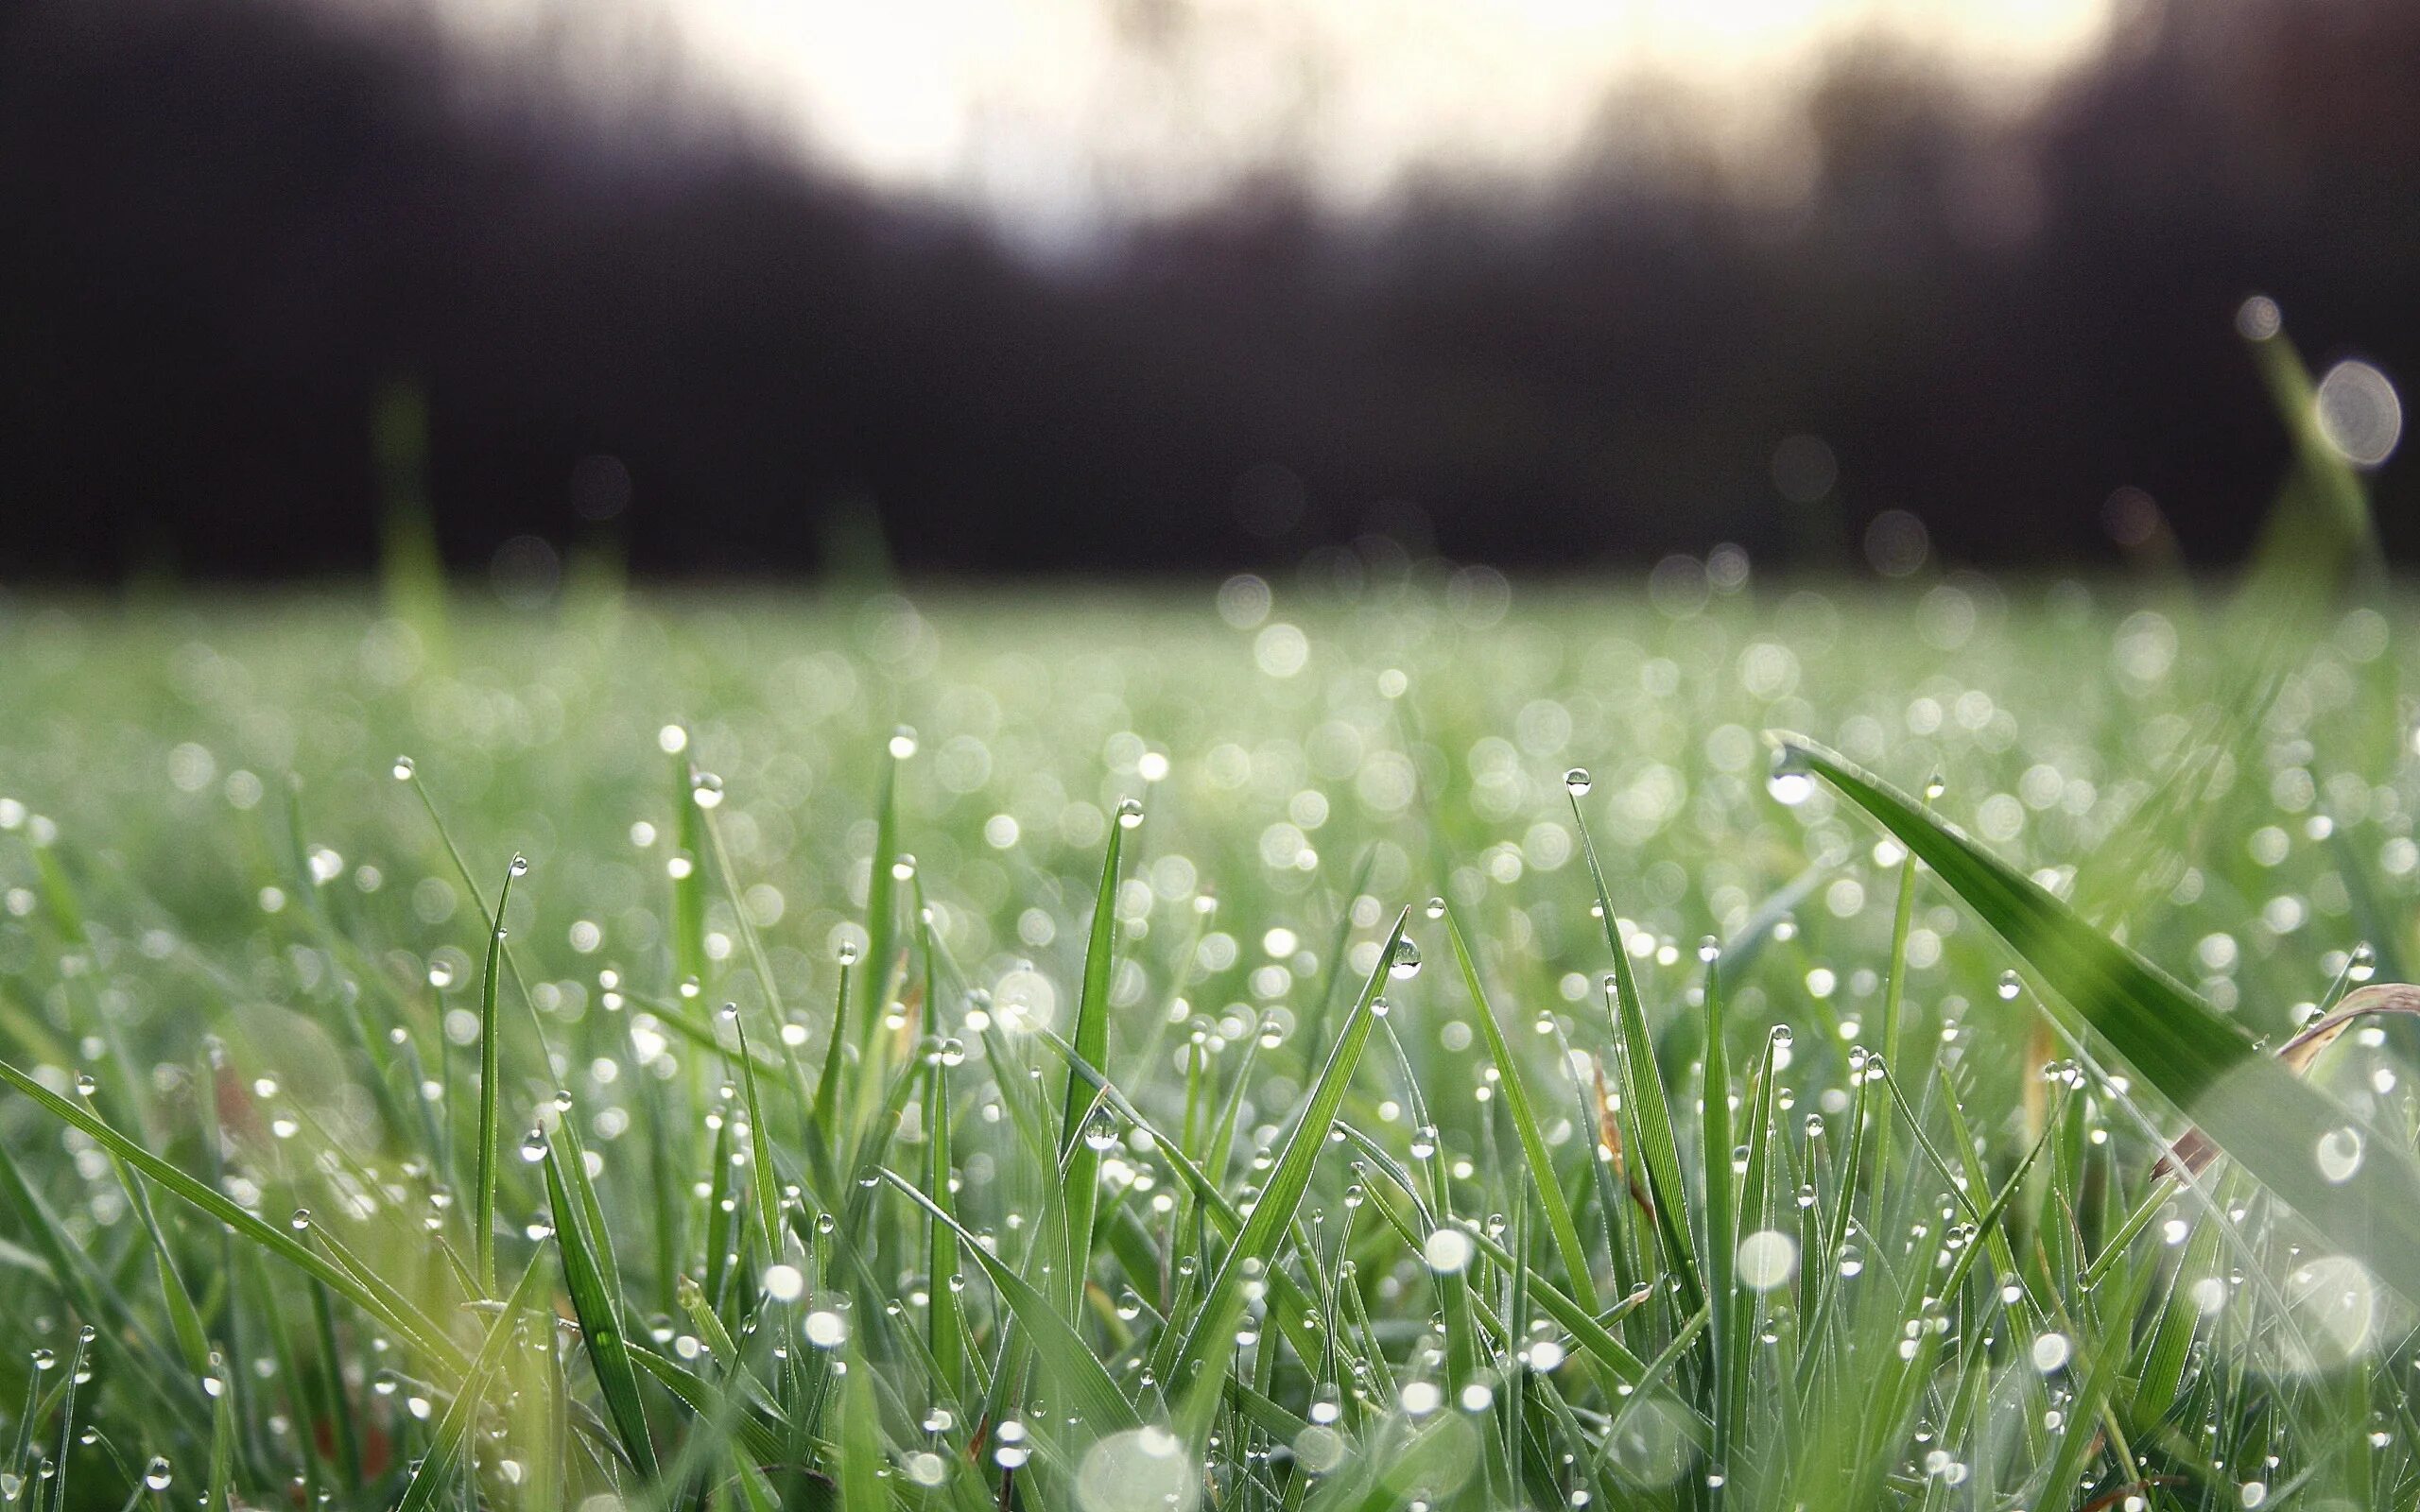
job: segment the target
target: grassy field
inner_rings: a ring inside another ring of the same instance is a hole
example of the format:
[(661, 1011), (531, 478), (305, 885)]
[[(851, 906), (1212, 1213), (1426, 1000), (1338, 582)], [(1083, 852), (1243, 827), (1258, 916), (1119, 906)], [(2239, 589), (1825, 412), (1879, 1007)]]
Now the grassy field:
[(547, 612), (389, 619), (348, 598), (0, 606), (0, 1500), (12, 1506), (753, 1508), (2390, 1507), (2420, 1499), (2414, 1333), (2420, 1236), (2405, 978), (2419, 882), (2409, 603), (2252, 622), (2187, 585), (1930, 577), (1894, 591), (1752, 581), (1721, 556), (1621, 587), (1536, 584), (1378, 559), (1317, 586), (1247, 578), (1167, 593), (570, 598)]

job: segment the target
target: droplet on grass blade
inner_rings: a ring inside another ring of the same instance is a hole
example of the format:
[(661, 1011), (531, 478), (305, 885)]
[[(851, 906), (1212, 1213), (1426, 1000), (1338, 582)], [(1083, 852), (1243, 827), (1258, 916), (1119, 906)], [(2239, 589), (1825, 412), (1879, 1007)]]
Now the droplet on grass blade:
[(1786, 747), (1776, 752), (1772, 771), (1768, 780), (1768, 790), (1773, 799), (1785, 806), (1795, 807), (1805, 803), (1814, 793), (1814, 781), (1799, 753), (1790, 747)]
[(1457, 1228), (1440, 1227), (1430, 1232), (1424, 1244), (1424, 1259), (1429, 1269), (1439, 1274), (1458, 1273), (1465, 1268), (1471, 1260), (1474, 1246), (1469, 1237)]

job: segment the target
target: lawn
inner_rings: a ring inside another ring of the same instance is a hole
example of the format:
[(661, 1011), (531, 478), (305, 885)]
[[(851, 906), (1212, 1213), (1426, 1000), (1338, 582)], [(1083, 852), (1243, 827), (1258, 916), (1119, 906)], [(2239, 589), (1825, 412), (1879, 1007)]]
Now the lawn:
[[(2170, 577), (1771, 581), (1725, 552), (1621, 582), (1526, 582), (1373, 553), (1302, 576), (1141, 589), (619, 594), (584, 578), (544, 610), (378, 608), (354, 594), (0, 603), (0, 1491), (10, 1505), (648, 1508), (2108, 1507), (2410, 1506), (2420, 1492), (2412, 1393), (2420, 1224), (2404, 980), (2419, 885), (2411, 601), (2248, 617), (2221, 587)], [(2316, 1014), (2342, 1033), (2271, 1056)]]

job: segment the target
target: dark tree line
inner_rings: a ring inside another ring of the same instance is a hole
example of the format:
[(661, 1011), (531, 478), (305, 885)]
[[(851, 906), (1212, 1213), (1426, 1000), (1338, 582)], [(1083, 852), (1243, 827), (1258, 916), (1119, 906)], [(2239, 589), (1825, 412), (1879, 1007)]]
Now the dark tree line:
[[(279, 0), (0, 0), (0, 576), (262, 576), (359, 570), (377, 553), (380, 487), (371, 417), (399, 382), (426, 402), (429, 492), (447, 556), (477, 564), (511, 535), (576, 536), (606, 455), (625, 468), (631, 506), (613, 523), (643, 573), (811, 570), (836, 520), (873, 507), (899, 559), (930, 570), (1203, 567), (1275, 558), (1376, 528), (1461, 556), (1556, 565), (1621, 560), (1736, 539), (1763, 558), (1841, 560), (1875, 512), (1913, 509), (1949, 557), (1998, 563), (2105, 555), (2104, 501), (2121, 485), (2146, 490), (2199, 558), (2241, 550), (2284, 465), (2285, 440), (2230, 323), (2245, 294), (2272, 293), (2314, 363), (2357, 351), (2409, 382), (2420, 366), (2420, 5), (2334, 0), (2184, 0), (2136, 15), (2124, 41), (2015, 123), (1984, 124), (1919, 66), (1874, 53), (1838, 66), (1806, 113), (1814, 188), (1787, 212), (1744, 196), (1689, 148), (1608, 155), (1544, 198), (1433, 189), (1371, 225), (1338, 222), (1277, 181), (1184, 221), (1137, 230), (1082, 266), (1037, 266), (946, 209), (880, 199), (713, 119), (678, 76), (614, 115), (568, 102), (547, 77), (455, 59), (422, 21), (346, 22)], [(1775, 445), (1800, 432), (1827, 441), (1839, 479), (1816, 504), (1785, 501), (1772, 477)], [(2420, 549), (2397, 505), (2412, 491), (2394, 463), (2377, 480), (2390, 544)], [(1606, 106), (1608, 144), (1656, 126), (1618, 98)]]

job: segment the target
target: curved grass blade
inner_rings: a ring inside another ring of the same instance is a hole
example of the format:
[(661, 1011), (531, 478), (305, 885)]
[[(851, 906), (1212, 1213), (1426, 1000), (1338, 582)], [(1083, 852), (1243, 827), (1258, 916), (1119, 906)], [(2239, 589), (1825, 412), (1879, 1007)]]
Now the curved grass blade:
[(1018, 1323), (1040, 1368), (1098, 1435), (1139, 1426), (1137, 1411), (1091, 1350), (1040, 1291), (994, 1255), (908, 1178), (886, 1167), (879, 1174), (923, 1210), (933, 1221), (953, 1230), (963, 1252), (973, 1256)]
[(311, 1275), (395, 1331), (430, 1360), (459, 1369), (466, 1357), (435, 1323), (398, 1296), (392, 1299), (359, 1282), (354, 1276), (297, 1239), (290, 1230), (268, 1223), (193, 1176), (146, 1149), (108, 1123), (55, 1092), (19, 1068), (0, 1060), (0, 1079), (64, 1123), (74, 1126), (172, 1194), (210, 1215), (244, 1238)]
[(1180, 1393), (1179, 1437), (1196, 1452), (1208, 1431), (1226, 1374), (1224, 1363), (1235, 1348), (1236, 1324), (1244, 1305), (1242, 1286), (1246, 1274), (1265, 1271), (1288, 1229), (1355, 1069), (1375, 1023), (1374, 1008), (1409, 917), (1408, 908), (1399, 915), (1288, 1139), (1242, 1229), (1225, 1253), (1201, 1302), (1194, 1324), (1178, 1350), (1173, 1370), (1165, 1378)]
[(1653, 1203), (1652, 1219), (1671, 1266), (1681, 1278), (1685, 1310), (1694, 1312), (1705, 1302), (1702, 1268), (1691, 1239), (1689, 1211), (1669, 1109), (1641, 998), (1606, 880), (1575, 793), (1570, 799), (1614, 965), (1613, 1007), (1624, 1106), (1636, 1125), (1638, 1151)]
[(500, 1029), (498, 1010), (498, 990), (506, 928), (504, 921), (512, 881), (527, 869), (527, 862), (517, 854), (509, 867), (491, 924), (483, 975), (479, 1030), (480, 1078), (476, 1131), (477, 1136), (474, 1242), (476, 1272), (485, 1295), (495, 1294), (494, 1226), (496, 1198), (500, 1084)]
[(1797, 736), (1783, 736), (1786, 757), (1825, 779), (1900, 839), (2024, 959), (2038, 978), (2128, 1060), (2142, 1079), (2195, 1122), (2209, 1139), (2333, 1243), (2360, 1256), (2408, 1299), (2420, 1299), (2420, 1171), (2404, 1152), (2369, 1140), (2357, 1165), (2322, 1170), (2317, 1158), (2324, 1142), (2342, 1140), (2351, 1121), (2345, 1111), (2257, 1049), (2234, 1024), (2131, 950), (2095, 929), (2054, 895), (1922, 811), (1913, 801), (1835, 753)]
[[(1065, 1084), (1060, 1133), (1060, 1159), (1064, 1171), (1066, 1253), (1063, 1303), (1071, 1319), (1080, 1305), (1098, 1196), (1099, 1155), (1081, 1135), (1098, 1103), (1098, 1093), (1071, 1070)], [(1115, 927), (1115, 900), (1126, 824), (1122, 814), (1111, 825), (1107, 851), (1090, 930), (1072, 1042), (1075, 1053), (1092, 1066), (1107, 1066), (1109, 988)]]
[(427, 1452), (415, 1467), (396, 1512), (426, 1512), (451, 1486), (451, 1471), (490, 1382), (502, 1366), (505, 1352), (519, 1327), (524, 1305), (534, 1296), (536, 1279), (543, 1273), (540, 1262), (534, 1256), (507, 1303), (492, 1324), (477, 1353), (437, 1426)]
[(1521, 1144), (1549, 1229), (1563, 1258), (1573, 1296), (1593, 1314), (1600, 1306), (1586, 1253), (1552, 1163), (1519, 1069), (1488, 999), (1458, 921), (1450, 911), (1446, 917), (1448, 939), (1500, 1078), (1506, 1108)]
[(589, 1228), (594, 1197), (584, 1193), (589, 1181), (584, 1164), (576, 1157), (566, 1161), (561, 1142), (549, 1140), (544, 1164), (555, 1226), (555, 1245), (562, 1262), (565, 1283), (587, 1353), (619, 1438), (634, 1468), (650, 1480), (657, 1474), (657, 1464), (628, 1343), (620, 1325), (617, 1299), (607, 1290), (606, 1272), (597, 1256), (611, 1238)]

